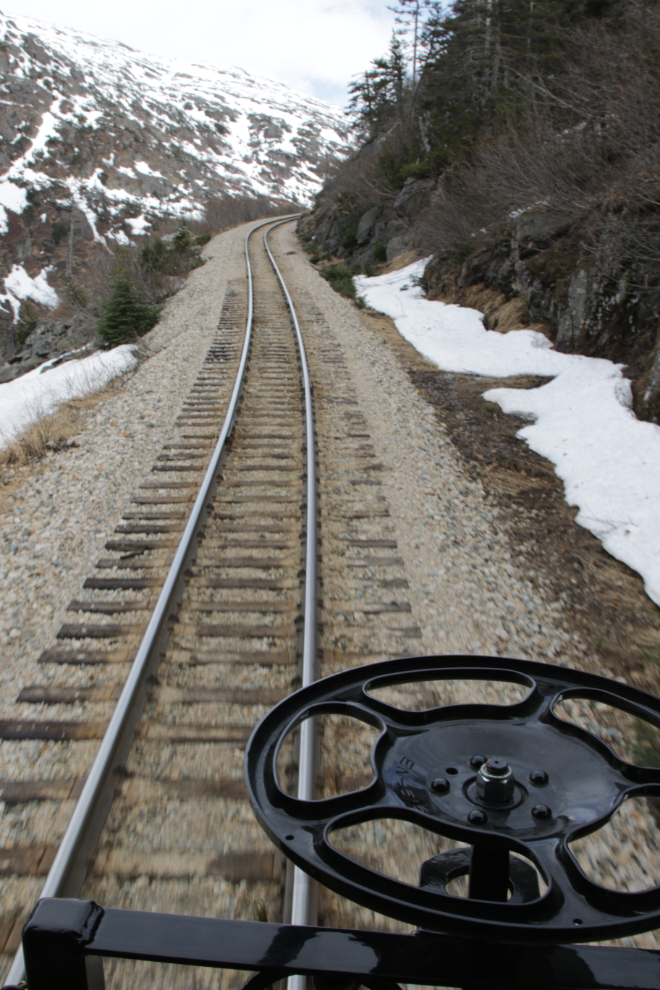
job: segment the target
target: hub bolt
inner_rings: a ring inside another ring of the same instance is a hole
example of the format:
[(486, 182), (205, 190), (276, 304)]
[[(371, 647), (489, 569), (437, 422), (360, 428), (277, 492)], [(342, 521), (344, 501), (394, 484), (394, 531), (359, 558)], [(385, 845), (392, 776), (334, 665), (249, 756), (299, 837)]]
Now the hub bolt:
[(532, 810), (532, 814), (535, 818), (540, 819), (546, 819), (550, 817), (551, 811), (549, 807), (545, 805), (535, 805)]
[(468, 820), (471, 824), (476, 825), (484, 825), (487, 821), (487, 815), (483, 811), (477, 810), (472, 810), (468, 816)]
[(515, 783), (512, 771), (505, 758), (491, 757), (480, 766), (476, 779), (476, 788), (478, 796), (486, 801), (496, 803), (505, 803), (511, 801), (514, 795), (514, 787)]
[(475, 769), (479, 769), (486, 761), (486, 757), (481, 755), (474, 755), (470, 761), (470, 765)]
[(450, 785), (448, 780), (443, 777), (438, 777), (432, 781), (431, 788), (434, 792), (439, 793), (443, 793), (449, 790)]
[(548, 775), (545, 771), (541, 770), (534, 770), (530, 775), (530, 781), (536, 785), (539, 786), (546, 784), (548, 781)]
[(486, 771), (492, 776), (503, 776), (509, 773), (510, 769), (505, 759), (496, 757), (491, 757), (486, 763)]

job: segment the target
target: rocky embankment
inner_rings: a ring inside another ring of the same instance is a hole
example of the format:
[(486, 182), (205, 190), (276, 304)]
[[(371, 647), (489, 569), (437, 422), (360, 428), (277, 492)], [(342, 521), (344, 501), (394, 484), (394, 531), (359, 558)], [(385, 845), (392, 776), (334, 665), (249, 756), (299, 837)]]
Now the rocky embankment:
[(80, 315), (64, 319), (46, 319), (35, 328), (24, 343), (0, 368), (0, 384), (10, 381), (36, 368), (45, 362), (57, 358), (64, 360), (70, 358), (80, 358), (93, 349), (95, 341), (95, 318), (89, 315)]
[[(485, 243), (467, 243), (458, 249), (433, 255), (425, 271), (427, 297), (482, 310), (486, 328), (504, 332), (529, 326), (546, 334), (560, 351), (604, 358), (623, 364), (633, 386), (634, 410), (639, 418), (660, 422), (660, 353), (658, 331), (660, 316), (660, 287), (657, 259), (642, 260), (624, 249), (615, 223), (600, 211), (568, 223), (547, 206), (537, 206), (512, 219), (510, 225)], [(300, 224), (301, 233), (321, 251), (342, 259), (352, 269), (374, 274), (401, 255), (415, 250), (418, 256), (430, 255), (427, 215), (439, 188), (433, 180), (410, 178), (396, 194), (369, 206), (342, 189), (322, 196), (315, 211)], [(367, 146), (359, 155), (371, 154)]]

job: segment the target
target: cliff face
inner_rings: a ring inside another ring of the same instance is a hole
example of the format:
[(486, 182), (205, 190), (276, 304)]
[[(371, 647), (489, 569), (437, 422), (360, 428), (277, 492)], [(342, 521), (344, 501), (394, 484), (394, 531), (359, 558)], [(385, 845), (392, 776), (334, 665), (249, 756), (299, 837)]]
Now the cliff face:
[(426, 270), (429, 298), (475, 306), (483, 311), (485, 327), (502, 332), (528, 326), (546, 333), (558, 351), (604, 358), (623, 364), (632, 383), (635, 413), (641, 418), (660, 422), (660, 350), (657, 345), (660, 311), (657, 259), (649, 258), (647, 262), (633, 261), (622, 253), (618, 239), (611, 233), (594, 231), (587, 218), (569, 225), (559, 223), (551, 211), (540, 210), (522, 215), (508, 232), (460, 263), (448, 256), (434, 256)]
[(260, 79), (237, 68), (224, 69), (143, 55), (121, 45), (28, 19), (0, 16), (0, 279), (5, 278), (4, 293), (0, 287), (0, 341), (6, 341), (23, 299), (44, 301), (33, 281), (52, 264), (61, 268), (72, 254), (79, 265), (94, 244), (126, 244), (158, 229), (162, 221), (201, 217), (204, 204), (215, 197), (262, 196), (273, 202), (309, 203), (322, 184), (328, 165), (346, 156), (349, 149), (349, 130), (342, 112), (272, 80)]
[[(435, 187), (434, 180), (409, 178), (395, 196), (380, 192), (367, 181), (367, 190), (359, 189), (357, 195), (344, 187), (335, 188), (335, 184), (329, 185), (318, 195), (315, 208), (310, 218), (305, 218), (299, 226), (304, 235), (310, 237), (323, 251), (344, 259), (348, 265), (358, 268), (385, 260), (389, 262), (412, 247), (415, 240), (415, 226), (419, 215), (428, 203)], [(383, 139), (375, 138), (363, 146), (343, 168), (340, 177), (347, 172), (348, 184), (351, 185), (351, 170), (359, 175), (357, 186), (363, 185), (360, 180), (376, 162), (382, 150)]]
[[(508, 228), (481, 247), (434, 255), (425, 270), (428, 298), (473, 307), (482, 311), (486, 328), (503, 332), (528, 326), (547, 334), (559, 351), (606, 358), (625, 366), (625, 373), (632, 381), (635, 413), (641, 418), (660, 423), (660, 274), (657, 258), (630, 257), (603, 211), (567, 224), (547, 207), (521, 211)], [(378, 272), (398, 256), (415, 249), (420, 257), (428, 253), (428, 208), (436, 190), (432, 180), (408, 179), (398, 194), (362, 211), (342, 192), (324, 197), (315, 212), (301, 224), (301, 235), (312, 240), (320, 250), (342, 258), (357, 270)]]

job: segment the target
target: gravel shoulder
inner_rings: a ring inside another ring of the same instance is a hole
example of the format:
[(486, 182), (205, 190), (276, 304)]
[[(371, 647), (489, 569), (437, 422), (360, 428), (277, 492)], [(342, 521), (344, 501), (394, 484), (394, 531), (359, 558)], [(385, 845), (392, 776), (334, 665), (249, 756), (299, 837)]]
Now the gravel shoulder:
[[(44, 679), (35, 662), (42, 650), (51, 645), (70, 599), (80, 597), (81, 586), (118, 522), (132, 491), (144, 480), (163, 445), (174, 436), (174, 422), (202, 364), (218, 322), (227, 285), (230, 279), (245, 278), (241, 248), (248, 225), (215, 237), (204, 249), (205, 265), (191, 273), (184, 288), (168, 302), (158, 326), (141, 341), (143, 358), (134, 372), (115, 383), (83, 417), (83, 426), (74, 438), (79, 446), (52, 454), (15, 472), (1, 494), (0, 632), (3, 660), (0, 672), (3, 717), (16, 716), (15, 699), (24, 685)], [(20, 768), (4, 764), (3, 751), (12, 747), (0, 742), (0, 776), (20, 776)]]
[(571, 637), (574, 659), (595, 672), (623, 678), (643, 689), (660, 695), (660, 610), (645, 594), (641, 576), (607, 553), (598, 539), (574, 521), (578, 510), (566, 504), (563, 485), (552, 464), (529, 448), (516, 434), (526, 422), (519, 416), (505, 415), (497, 405), (483, 400), (483, 392), (493, 387), (536, 388), (546, 380), (525, 376), (497, 379), (439, 371), (400, 336), (391, 318), (367, 309), (359, 315), (368, 332), (380, 339), (404, 370), (420, 397), (434, 409), (437, 424), (444, 430), (469, 477), (480, 484), (489, 505), (499, 510), (505, 520), (510, 553), (532, 586), (541, 587), (561, 611), (561, 623)]
[(420, 652), (513, 655), (538, 660), (582, 665), (584, 656), (573, 640), (573, 633), (563, 620), (563, 607), (546, 575), (539, 573), (530, 581), (531, 562), (512, 548), (510, 513), (489, 496), (478, 473), (474, 472), (452, 440), (452, 433), (422, 392), (411, 381), (410, 372), (424, 365), (429, 372), (433, 367), (402, 340), (404, 347), (391, 346), (382, 331), (385, 318), (374, 320), (337, 294), (319, 276), (300, 249), (293, 231), (288, 229), (279, 235), (285, 277), (291, 276), (295, 286), (310, 292), (337, 336), (345, 353), (384, 466), (382, 483), (396, 521), (399, 546), (406, 561), (423, 635)]

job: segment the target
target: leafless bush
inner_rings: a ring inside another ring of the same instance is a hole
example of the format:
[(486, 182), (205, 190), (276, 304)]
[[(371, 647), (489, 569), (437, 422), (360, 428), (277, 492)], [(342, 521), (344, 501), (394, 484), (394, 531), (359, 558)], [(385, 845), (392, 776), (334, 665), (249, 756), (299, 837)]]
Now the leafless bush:
[(395, 175), (399, 162), (409, 160), (411, 147), (417, 142), (417, 134), (406, 121), (398, 120), (385, 134), (375, 137), (364, 145), (349, 159), (336, 165), (330, 173), (323, 190), (324, 197), (334, 201), (340, 195), (350, 202), (352, 211), (359, 215), (374, 206), (383, 204), (396, 198), (400, 187)]
[(195, 228), (195, 232), (204, 233), (217, 233), (229, 228), (258, 219), (276, 216), (300, 210), (300, 205), (287, 199), (273, 200), (264, 196), (253, 197), (245, 196), (233, 196), (217, 197), (207, 200), (204, 209), (204, 220), (199, 221)]
[(481, 142), (472, 160), (442, 178), (432, 202), (417, 222), (416, 233), (420, 247), (440, 251), (461, 246), (472, 240), (475, 244), (490, 239), (522, 213), (537, 210), (551, 211), (558, 224), (572, 221), (601, 204), (616, 172), (605, 161), (596, 135), (591, 127), (573, 128), (560, 135), (553, 131), (551, 118), (538, 116), (525, 127), (511, 126), (502, 133)]
[(470, 159), (442, 178), (435, 199), (417, 222), (417, 240), (421, 248), (441, 251), (490, 239), (524, 210), (545, 209), (551, 211), (559, 224), (588, 216), (594, 254), (605, 232), (617, 243), (622, 256), (639, 261), (658, 256), (660, 245), (660, 116), (660, 64), (656, 55), (660, 47), (660, 15), (640, 0), (630, 0), (623, 26), (614, 31), (611, 24), (597, 24), (567, 36), (568, 53), (561, 71), (548, 80), (531, 76), (525, 81), (534, 98), (524, 119), (519, 115), (498, 133), (481, 139)]
[(103, 305), (111, 296), (113, 289), (113, 279), (119, 270), (127, 273), (130, 279), (152, 303), (159, 304), (181, 286), (183, 277), (156, 270), (141, 260), (142, 249), (150, 242), (146, 240), (136, 245), (95, 245), (95, 249), (74, 285), (60, 275), (56, 282), (56, 287), (62, 302), (53, 315), (57, 318), (84, 312), (90, 313), (96, 317), (100, 316)]

